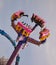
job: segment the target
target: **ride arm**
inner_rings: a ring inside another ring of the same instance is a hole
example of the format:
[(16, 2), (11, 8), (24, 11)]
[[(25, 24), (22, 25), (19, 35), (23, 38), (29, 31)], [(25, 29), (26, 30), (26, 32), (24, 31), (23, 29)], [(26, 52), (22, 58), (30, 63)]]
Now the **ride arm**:
[(35, 25), (32, 29), (33, 32), (35, 29), (38, 25), (39, 24), (35, 24)]
[(43, 44), (41, 42), (29, 37), (28, 37), (27, 41), (33, 44), (38, 45)]

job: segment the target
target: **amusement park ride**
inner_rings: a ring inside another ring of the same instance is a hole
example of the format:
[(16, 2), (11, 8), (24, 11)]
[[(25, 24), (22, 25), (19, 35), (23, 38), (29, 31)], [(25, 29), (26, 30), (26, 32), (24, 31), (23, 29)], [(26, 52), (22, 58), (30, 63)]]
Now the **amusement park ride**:
[[(15, 57), (16, 57), (16, 61), (15, 65), (19, 65), (18, 64), (20, 58), (18, 53), (22, 45), (23, 45), (23, 49), (26, 45), (28, 41), (29, 42), (33, 44), (38, 45), (38, 46), (46, 42), (46, 39), (49, 37), (50, 33), (49, 29), (45, 28), (44, 29), (45, 23), (45, 21), (38, 16), (34, 14), (33, 14), (31, 18), (30, 18), (32, 23), (33, 22), (36, 24), (32, 27), (34, 28), (30, 28), (27, 24), (27, 26), (23, 24), (25, 23), (19, 21), (19, 23), (18, 21), (16, 25), (15, 22), (15, 21), (20, 18), (24, 16), (27, 17), (29, 16), (27, 15), (25, 15), (25, 13), (21, 11), (19, 11), (14, 13), (13, 13), (11, 17), (11, 25), (14, 30), (15, 30), (18, 35), (17, 40), (16, 38), (16, 43), (18, 40), (18, 44), (16, 46), (16, 44), (12, 38), (4, 31), (0, 29), (0, 34), (4, 35), (6, 38), (10, 40), (15, 49), (9, 59), (6, 65), (11, 65)], [(39, 39), (41, 41), (38, 41), (34, 39), (29, 36), (35, 29), (38, 25), (39, 26), (41, 27), (41, 31), (38, 33), (40, 34)]]

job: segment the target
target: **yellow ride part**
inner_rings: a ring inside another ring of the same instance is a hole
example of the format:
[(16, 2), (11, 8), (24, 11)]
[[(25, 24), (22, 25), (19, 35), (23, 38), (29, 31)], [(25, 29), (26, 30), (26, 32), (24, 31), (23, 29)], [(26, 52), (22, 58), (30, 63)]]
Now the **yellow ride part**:
[(16, 25), (16, 31), (20, 32), (22, 29), (24, 30), (20, 33), (23, 33), (21, 34), (27, 37), (31, 34), (18, 25)]
[(50, 36), (50, 32), (48, 35), (43, 36), (39, 38), (41, 40), (39, 41), (44, 41), (46, 39)]

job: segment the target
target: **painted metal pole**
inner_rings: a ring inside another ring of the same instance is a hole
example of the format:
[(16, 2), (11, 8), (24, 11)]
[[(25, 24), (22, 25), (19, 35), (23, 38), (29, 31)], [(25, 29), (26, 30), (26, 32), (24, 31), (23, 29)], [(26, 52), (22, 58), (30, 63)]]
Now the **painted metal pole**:
[(11, 42), (15, 49), (16, 46), (16, 43), (14, 41), (5, 31), (0, 29), (0, 34), (4, 36)]
[(11, 65), (18, 52), (19, 51), (22, 44), (23, 43), (19, 43), (16, 47), (9, 59), (6, 65)]

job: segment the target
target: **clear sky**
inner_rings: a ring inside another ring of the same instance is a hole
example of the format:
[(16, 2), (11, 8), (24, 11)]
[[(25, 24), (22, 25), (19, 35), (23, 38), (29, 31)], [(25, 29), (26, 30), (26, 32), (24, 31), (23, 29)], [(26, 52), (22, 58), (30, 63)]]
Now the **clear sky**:
[[(28, 47), (27, 47), (23, 50), (20, 51), (20, 57), (21, 57), (20, 61), (20, 65), (56, 65), (56, 37), (55, 39), (56, 33), (56, 21), (55, 23), (56, 19), (56, 0), (0, 0), (0, 29), (2, 29), (8, 33), (11, 37), (11, 39), (12, 37), (14, 41), (15, 40), (17, 36), (16, 32), (15, 32), (11, 26), (11, 20), (10, 22), (11, 18), (10, 20), (12, 14), (17, 11), (19, 10), (23, 10), (26, 14), (29, 14), (29, 18), (28, 19), (26, 18), (24, 19), (23, 17), (21, 20), (26, 22), (32, 26), (30, 19), (31, 15), (34, 13), (38, 15), (46, 21), (46, 27), (51, 30), (50, 31), (51, 34), (49, 38), (48, 38), (46, 43), (42, 45), (39, 46), (39, 47), (35, 45), (28, 43), (29, 44)], [(5, 56), (7, 58), (9, 58), (14, 49), (12, 45), (9, 40), (7, 40), (4, 36), (0, 35), (0, 57)], [(36, 39), (38, 39), (38, 36), (40, 35), (38, 35), (40, 27), (38, 27), (30, 36)]]

